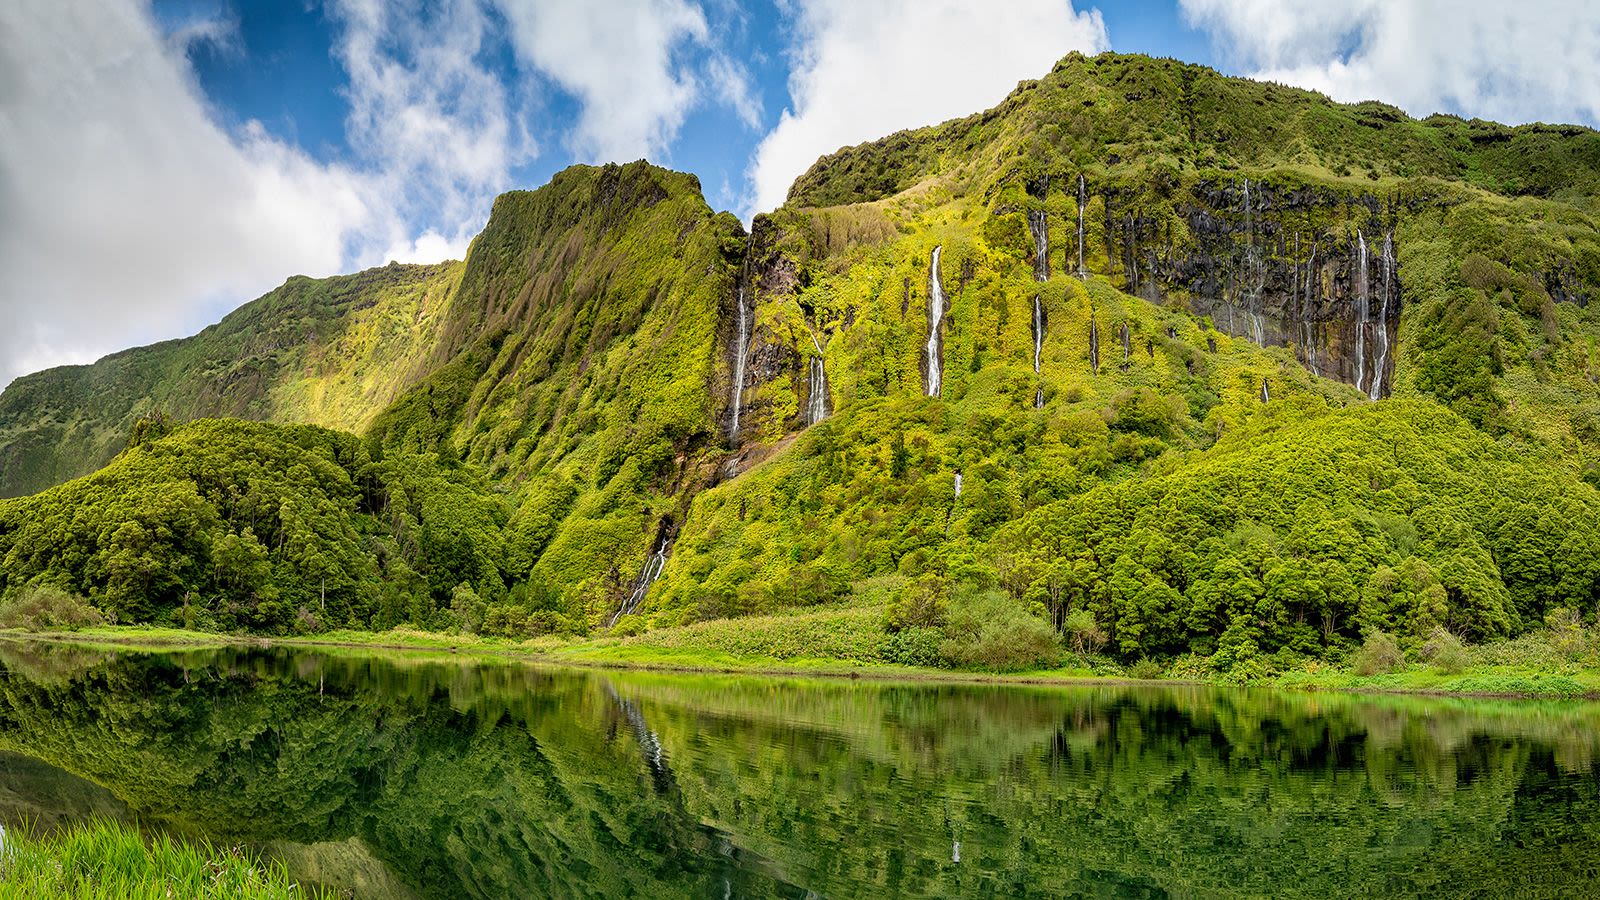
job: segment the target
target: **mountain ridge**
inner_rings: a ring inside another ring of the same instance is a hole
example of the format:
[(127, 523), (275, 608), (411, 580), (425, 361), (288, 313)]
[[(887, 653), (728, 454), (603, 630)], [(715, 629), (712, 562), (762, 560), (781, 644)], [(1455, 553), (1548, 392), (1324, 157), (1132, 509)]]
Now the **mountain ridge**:
[[(950, 624), (984, 591), (1003, 595), (1001, 620), (1097, 631), (1121, 657), (1199, 655), (1225, 671), (1284, 654), (1335, 655), (1373, 626), (1419, 641), (1441, 626), (1484, 640), (1518, 633), (1565, 604), (1592, 609), (1600, 593), (1589, 523), (1600, 506), (1600, 319), (1587, 302), (1600, 277), (1600, 133), (1408, 117), (1380, 104), (1344, 104), (1171, 61), (1072, 55), (986, 112), (830, 153), (797, 180), (789, 203), (744, 225), (707, 205), (695, 177), (639, 163), (565, 169), (539, 190), (504, 194), (465, 259), (352, 299), (366, 319), (328, 318), (361, 340), (290, 342), (266, 357), (242, 394), (264, 418), (335, 416), (362, 438), (319, 437), (352, 487), (328, 500), (300, 546), (290, 539), (309, 512), (241, 503), (220, 485), (170, 461), (212, 459), (200, 437), (226, 434), (231, 447), (279, 434), (200, 423), (142, 436), (114, 463), (118, 477), (196, 496), (180, 533), (193, 534), (148, 616), (173, 618), (197, 594), (213, 619), (268, 631), (325, 628), (302, 572), (313, 557), (357, 559), (331, 622), (366, 627), (412, 624), (509, 634), (615, 632), (842, 603), (878, 608), (897, 648), (979, 639)], [(9, 597), (43, 583), (123, 604), (116, 542), (72, 531), (70, 507), (96, 504), (76, 482), (0, 505), (0, 592)], [(150, 393), (102, 414), (29, 421), (20, 401), (38, 382), (0, 397), (0, 459), (45, 459), (5, 471), (0, 487), (46, 482), (84, 457), (51, 458), (36, 442), (78, 427), (105, 437), (159, 406)], [(1158, 483), (1178, 518), (1136, 521), (1139, 541), (1112, 540), (1078, 510), (1147, 506)], [(224, 545), (267, 562), (248, 578), (204, 574)], [(134, 553), (157, 571), (175, 566), (154, 537)], [(1409, 469), (1362, 442), (1412, 448)], [(1528, 518), (1557, 499), (1571, 508), (1559, 523)], [(1239, 494), (1245, 484), (1285, 485), (1284, 499)], [(1451, 478), (1443, 460), (1470, 460), (1474, 478)]]

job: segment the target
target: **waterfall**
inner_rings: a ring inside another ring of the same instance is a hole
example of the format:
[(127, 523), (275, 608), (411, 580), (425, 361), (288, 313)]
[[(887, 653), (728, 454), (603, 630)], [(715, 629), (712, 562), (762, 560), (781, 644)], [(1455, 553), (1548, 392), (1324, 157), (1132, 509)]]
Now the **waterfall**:
[[(1042, 345), (1044, 336), (1045, 322), (1041, 297), (1036, 294), (1033, 299), (1033, 335), (1034, 339), (1033, 362), (1033, 369), (1036, 375), (1040, 374), (1041, 366)], [(1042, 408), (1044, 404), (1042, 383), (1037, 385), (1034, 400), (1034, 408)]]
[(1362, 232), (1357, 229), (1358, 261), (1357, 283), (1356, 352), (1355, 386), (1361, 390), (1365, 376), (1365, 333), (1370, 311), (1367, 248)]
[(1262, 403), (1268, 403), (1270, 399), (1270, 393), (1267, 379), (1263, 377), (1261, 385), (1259, 396)]
[(943, 318), (945, 299), (940, 280), (940, 260), (942, 249), (942, 245), (934, 247), (930, 269), (929, 284), (929, 332), (926, 347), (928, 361), (927, 370), (927, 396), (936, 397), (941, 395), (942, 386), (940, 353), (941, 349), (940, 334), (940, 326)]
[(1131, 336), (1128, 324), (1125, 320), (1121, 325), (1120, 332), (1120, 336), (1123, 353), (1123, 364), (1130, 362), (1131, 350)]
[(1377, 325), (1377, 337), (1379, 344), (1373, 380), (1369, 394), (1370, 399), (1375, 400), (1380, 399), (1384, 394), (1384, 383), (1389, 353), (1389, 338), (1387, 332), (1391, 288), (1393, 272), (1392, 230), (1385, 234), (1381, 259), (1383, 270), (1382, 295), (1380, 305), (1380, 313)]
[(670, 529), (665, 529), (658, 540), (656, 548), (648, 558), (636, 579), (630, 593), (609, 619), (606, 627), (614, 627), (622, 616), (635, 612), (647, 594), (651, 585), (661, 577), (672, 543), (672, 533)]
[(1087, 203), (1086, 184), (1084, 176), (1080, 173), (1078, 180), (1077, 213), (1077, 269), (1079, 277), (1086, 277), (1087, 273), (1085, 266), (1085, 237), (1084, 216)]
[[(1035, 261), (1034, 274), (1036, 281), (1043, 282), (1049, 278), (1047, 221), (1045, 211), (1029, 211), (1028, 218), (1035, 245)], [(1041, 296), (1036, 293), (1033, 299), (1032, 331), (1033, 335), (1033, 370), (1037, 376), (1040, 372), (1045, 323)], [(1042, 385), (1037, 385), (1034, 400), (1035, 408), (1043, 408), (1043, 394)]]
[(1247, 239), (1253, 238), (1253, 223), (1250, 196), (1250, 181), (1246, 177), (1243, 181), (1243, 206), (1246, 224)]
[(1036, 294), (1033, 299), (1033, 320), (1032, 318), (1034, 343), (1033, 356), (1033, 370), (1036, 374), (1040, 374), (1041, 366), (1042, 347), (1045, 325), (1044, 314), (1040, 295)]
[(811, 331), (810, 335), (816, 354), (810, 359), (808, 381), (808, 397), (806, 419), (808, 425), (814, 425), (827, 417), (828, 389), (822, 348), (815, 333)]
[(1304, 288), (1305, 292), (1302, 308), (1302, 316), (1307, 352), (1307, 362), (1312, 374), (1320, 376), (1317, 363), (1317, 348), (1315, 338), (1315, 328), (1313, 324), (1313, 294), (1315, 258), (1317, 244), (1313, 241), (1308, 260)]
[(1258, 346), (1265, 347), (1266, 343), (1264, 329), (1264, 320), (1262, 314), (1258, 311), (1251, 310), (1249, 313), (1251, 319), (1252, 339)]
[(954, 474), (954, 498), (958, 501), (962, 493), (963, 479), (963, 475), (959, 469)]
[(749, 312), (746, 306), (746, 288), (742, 272), (736, 301), (738, 320), (738, 328), (735, 345), (734, 374), (730, 404), (731, 414), (728, 436), (730, 444), (737, 446), (739, 431), (749, 335)]
[(1036, 281), (1045, 281), (1049, 278), (1048, 235), (1047, 213), (1044, 209), (1030, 210), (1027, 214), (1027, 223), (1033, 240), (1035, 252), (1034, 273)]
[(1097, 375), (1099, 366), (1099, 339), (1097, 321), (1091, 313), (1090, 344), (1090, 357), (1092, 373)]

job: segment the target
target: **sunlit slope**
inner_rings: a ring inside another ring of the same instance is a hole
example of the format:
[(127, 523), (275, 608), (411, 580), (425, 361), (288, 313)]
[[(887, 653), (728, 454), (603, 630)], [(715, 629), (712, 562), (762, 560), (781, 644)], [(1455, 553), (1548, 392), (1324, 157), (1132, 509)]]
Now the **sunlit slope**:
[(158, 412), (182, 420), (210, 416), (229, 416), (360, 429), (418, 376), (439, 312), (462, 275), (460, 262), (432, 266), (392, 266), (324, 279), (297, 277), (194, 336), (113, 354), (91, 365), (56, 368), (17, 379), (0, 396), (0, 497), (29, 493), (98, 468), (123, 448), (136, 418)]

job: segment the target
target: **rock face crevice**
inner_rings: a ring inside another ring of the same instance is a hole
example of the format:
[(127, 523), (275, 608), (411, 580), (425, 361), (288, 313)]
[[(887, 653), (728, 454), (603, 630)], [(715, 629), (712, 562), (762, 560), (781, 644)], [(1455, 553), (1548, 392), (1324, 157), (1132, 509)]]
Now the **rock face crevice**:
[(1404, 290), (1398, 272), (1395, 231), (1401, 208), (1368, 194), (1353, 195), (1316, 187), (1266, 184), (1244, 180), (1203, 180), (1159, 210), (1144, 208), (1133, 191), (1119, 187), (1097, 191), (1092, 179), (1079, 194), (1101, 200), (1106, 274), (1121, 281), (1126, 291), (1154, 302), (1180, 302), (1197, 315), (1208, 317), (1218, 331), (1265, 346), (1286, 346), (1313, 373), (1353, 384), (1376, 400), (1391, 391)]

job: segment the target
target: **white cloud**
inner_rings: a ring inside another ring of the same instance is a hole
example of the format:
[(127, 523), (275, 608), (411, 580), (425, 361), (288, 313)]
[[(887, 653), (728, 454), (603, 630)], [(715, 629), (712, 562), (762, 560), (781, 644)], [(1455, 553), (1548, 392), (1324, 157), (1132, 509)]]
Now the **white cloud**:
[(759, 111), (745, 71), (713, 46), (704, 13), (684, 0), (445, 0), (328, 0), (336, 59), (349, 75), (346, 162), (320, 163), (251, 121), (231, 133), (216, 123), (186, 55), (196, 49), (242, 55), (236, 18), (219, 16), (172, 23), (164, 35), (144, 0), (6, 0), (0, 3), (0, 347), (0, 387), (20, 374), (195, 330), (225, 310), (282, 282), (290, 274), (326, 275), (392, 260), (421, 262), (460, 256), (486, 216), (493, 196), (513, 185), (512, 170), (536, 157), (540, 80), (506, 74), (501, 55), (509, 42), (520, 61), (576, 96), (580, 111), (567, 142), (592, 159), (663, 153), (696, 103), (722, 102), (753, 123)]
[(981, 3), (952, 0), (790, 0), (782, 5), (796, 20), (789, 89), (792, 105), (759, 146), (751, 170), (754, 192), (749, 214), (781, 205), (792, 182), (823, 154), (902, 129), (927, 125), (994, 106), (1021, 80), (1043, 76), (1057, 60), (1071, 51), (1097, 52), (1108, 47), (1106, 31), (1098, 11), (1075, 12), (1071, 0), (1009, 0)]
[[(426, 6), (369, 0), (335, 0), (329, 10), (342, 29), (333, 52), (349, 75), (346, 140), (369, 167), (369, 198), (376, 214), (373, 232), (362, 236), (368, 246), (357, 249), (356, 263), (366, 265), (390, 260), (430, 262), (462, 255), (486, 215), (493, 197), (511, 184), (511, 168), (532, 160), (539, 151), (526, 126), (529, 100), (512, 97), (499, 76), (482, 59), (493, 39), (489, 17), (475, 0), (459, 0)], [(413, 239), (408, 222), (429, 222), (427, 233)]]
[(1223, 54), (1253, 76), (1319, 90), (1340, 101), (1384, 100), (1418, 116), (1444, 111), (1514, 123), (1534, 121), (1600, 123), (1600, 19), (1591, 0), (1534, 0), (1518, 4), (1491, 0), (1323, 0), (1313, 4), (1279, 0), (1179, 0), (1188, 21), (1209, 32)]
[(196, 308), (257, 293), (296, 272), (330, 274), (342, 263), (342, 237), (368, 217), (358, 178), (337, 167), (324, 167), (254, 129), (232, 138), (211, 122), (183, 67), (143, 9), (130, 3), (13, 0), (0, 5), (0, 265), (0, 384), (25, 371), (63, 362), (86, 361), (108, 350), (165, 336), (194, 324)]
[(682, 58), (686, 50), (706, 45), (710, 31), (701, 9), (680, 0), (611, 0), (602, 4), (587, 0), (497, 0), (519, 58), (551, 79), (583, 104), (579, 119), (567, 140), (572, 153), (584, 161), (627, 161), (664, 152), (674, 138), (687, 113), (699, 99), (703, 90), (694, 69)]

